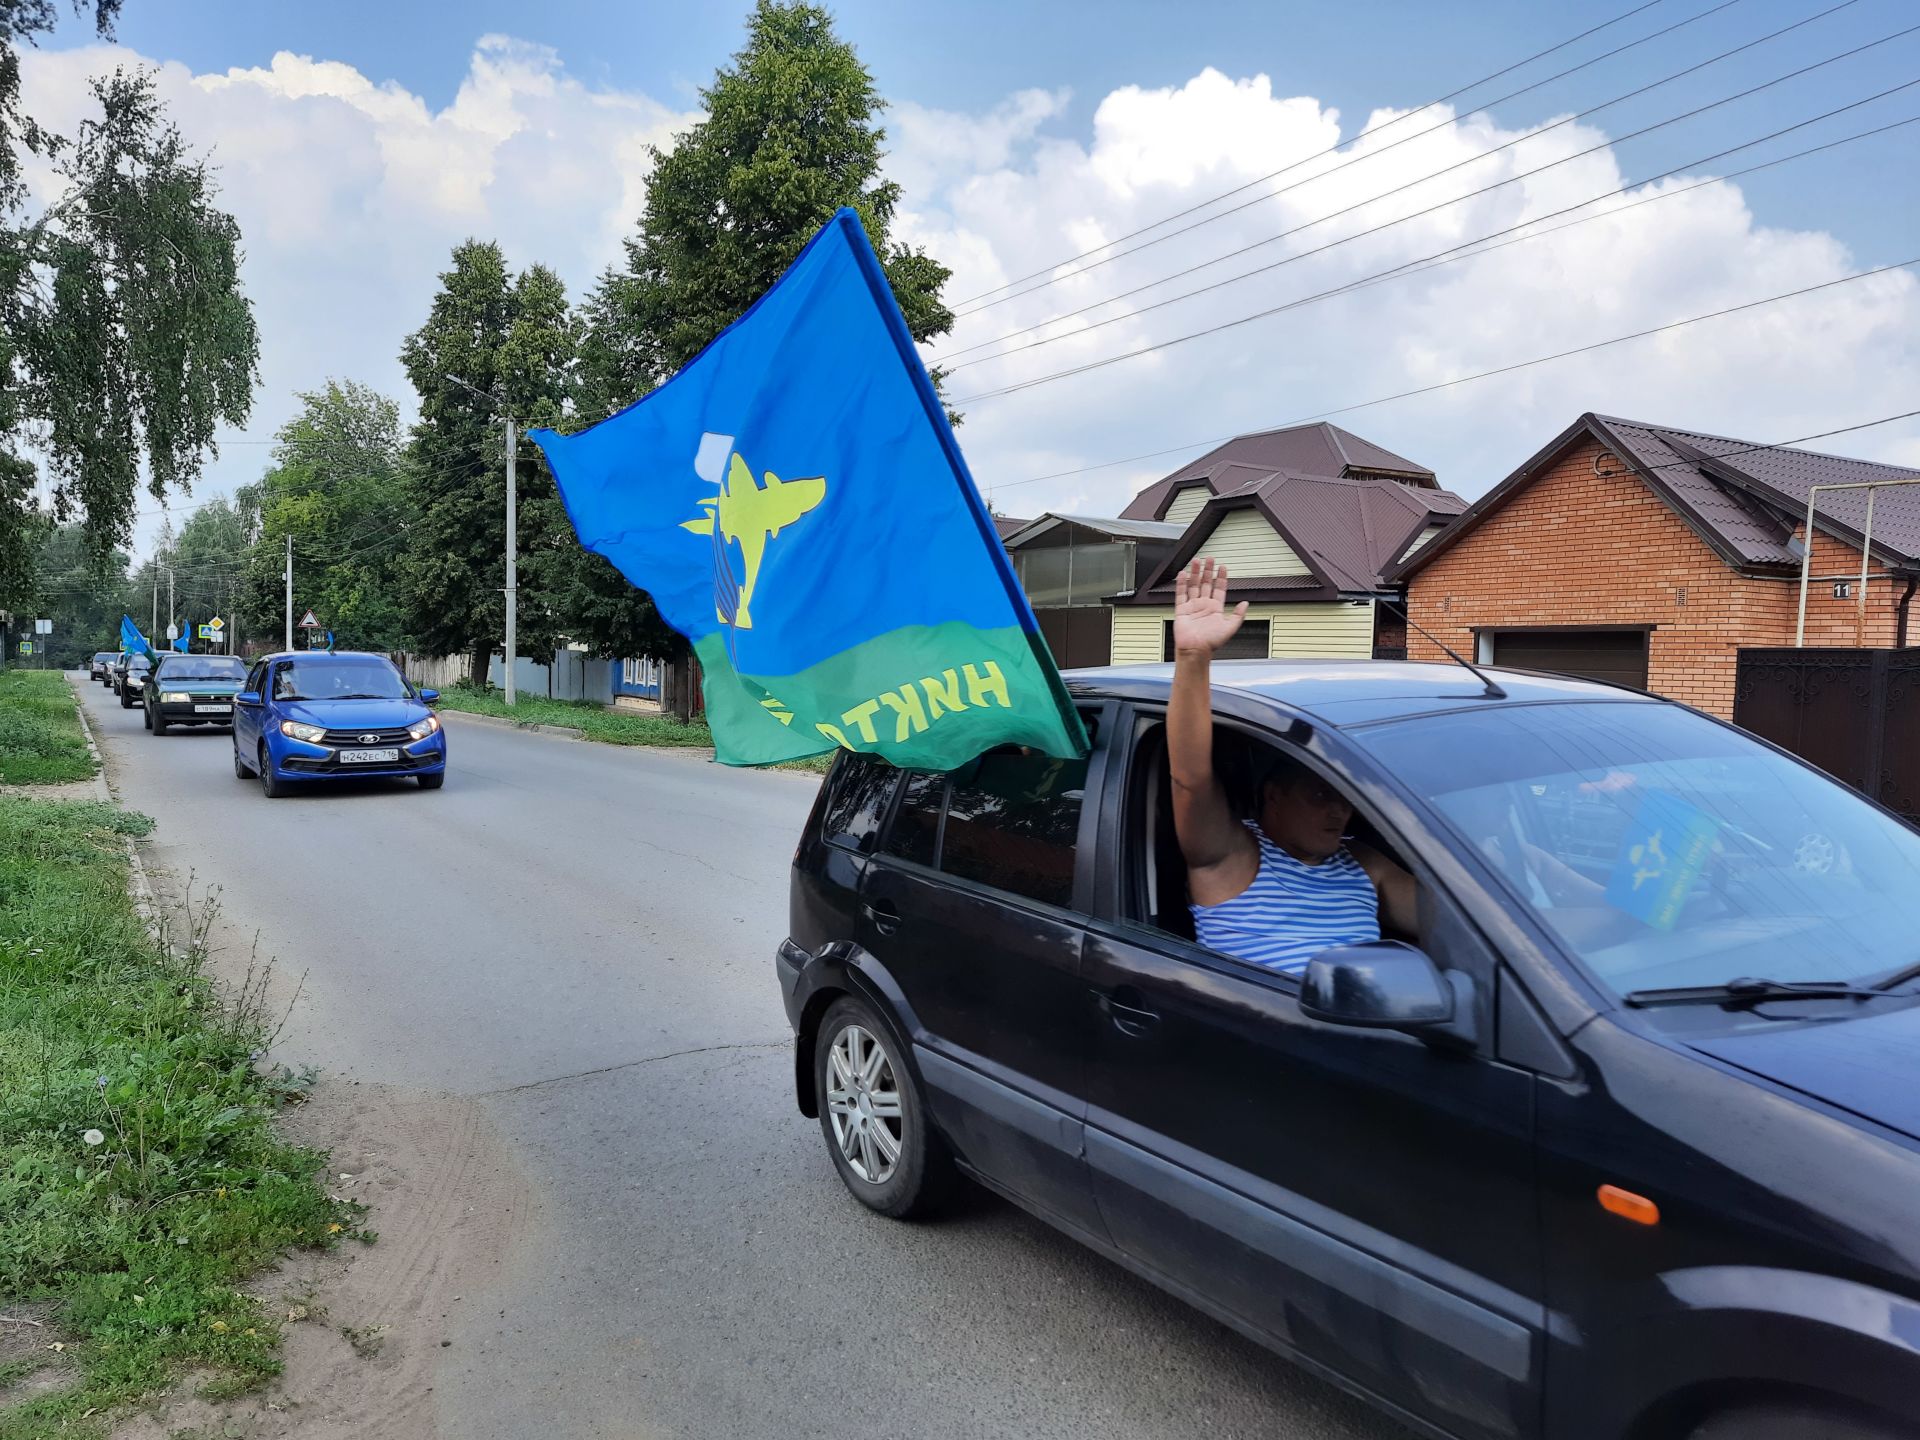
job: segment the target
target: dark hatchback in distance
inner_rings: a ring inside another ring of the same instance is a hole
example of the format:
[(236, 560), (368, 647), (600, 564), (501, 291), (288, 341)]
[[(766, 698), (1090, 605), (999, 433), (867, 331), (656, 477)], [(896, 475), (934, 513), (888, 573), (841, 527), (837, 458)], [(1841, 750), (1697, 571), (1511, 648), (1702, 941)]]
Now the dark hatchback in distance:
[(1688, 708), (1624, 689), (1497, 671), (1498, 695), (1462, 668), (1411, 663), (1246, 661), (1214, 666), (1217, 768), (1237, 795), (1279, 750), (1352, 800), (1353, 834), (1398, 860), (1418, 881), (1419, 933), (1321, 953), (1297, 981), (1197, 945), (1171, 816), (1165, 731), (1170, 666), (1069, 674), (1094, 746), (1084, 763), (998, 752), (949, 777), (902, 772), (845, 754), (835, 766), (798, 848), (779, 977), (797, 1037), (797, 1094), (852, 1194), (884, 1214), (922, 1212), (956, 1170), (1428, 1435), (1566, 1440), (1890, 1440), (1920, 1431), (1920, 831), (1782, 753)]
[(145, 654), (124, 654), (119, 656), (109, 673), (108, 683), (118, 697), (121, 708), (129, 709), (143, 693), (142, 687), (146, 676), (152, 666), (152, 658)]
[(224, 727), (232, 724), (234, 697), (247, 675), (246, 661), (234, 656), (176, 654), (163, 656), (145, 678), (143, 689), (146, 729), (163, 736), (175, 725), (212, 725)]

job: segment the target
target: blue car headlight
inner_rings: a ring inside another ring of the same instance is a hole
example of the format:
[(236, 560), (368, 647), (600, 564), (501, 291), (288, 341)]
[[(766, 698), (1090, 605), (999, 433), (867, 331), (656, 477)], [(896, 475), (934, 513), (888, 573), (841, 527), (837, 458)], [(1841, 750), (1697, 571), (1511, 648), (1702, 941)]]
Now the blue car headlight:
[(326, 733), (323, 727), (291, 721), (282, 721), (279, 728), (282, 734), (294, 739), (310, 743), (315, 743), (321, 740)]
[(416, 741), (423, 740), (440, 730), (441, 726), (437, 716), (431, 714), (409, 727), (408, 734)]

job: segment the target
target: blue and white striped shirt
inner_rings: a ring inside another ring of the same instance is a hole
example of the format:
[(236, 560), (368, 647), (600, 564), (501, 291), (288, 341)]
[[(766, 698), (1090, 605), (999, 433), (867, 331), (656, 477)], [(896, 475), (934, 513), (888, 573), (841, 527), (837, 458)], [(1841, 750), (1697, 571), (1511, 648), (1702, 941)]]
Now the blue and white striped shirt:
[(1311, 956), (1331, 946), (1379, 940), (1378, 895), (1366, 871), (1345, 847), (1318, 865), (1301, 862), (1277, 846), (1253, 822), (1246, 822), (1258, 843), (1260, 855), (1256, 876), (1244, 892), (1218, 905), (1190, 905), (1199, 944), (1293, 977), (1303, 973)]

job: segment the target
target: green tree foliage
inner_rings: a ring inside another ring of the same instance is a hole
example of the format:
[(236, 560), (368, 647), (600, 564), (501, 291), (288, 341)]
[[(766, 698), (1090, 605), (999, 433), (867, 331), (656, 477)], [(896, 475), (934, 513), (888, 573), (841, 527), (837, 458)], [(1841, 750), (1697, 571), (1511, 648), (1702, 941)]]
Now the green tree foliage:
[[(853, 47), (835, 35), (828, 10), (816, 4), (759, 0), (748, 25), (747, 42), (703, 93), (705, 118), (653, 156), (654, 167), (638, 232), (625, 243), (626, 264), (608, 271), (584, 303), (575, 425), (593, 423), (630, 403), (682, 367), (771, 287), (820, 227), (843, 205), (858, 211), (915, 340), (925, 341), (950, 329), (954, 316), (938, 297), (949, 272), (925, 253), (889, 240), (900, 188), (880, 175), (885, 133), (878, 120), (885, 104)], [(580, 552), (569, 593), (575, 636), (605, 654), (676, 654), (682, 648), (646, 599), (601, 558)]]
[(48, 526), (40, 539), (35, 559), (38, 599), (34, 612), (13, 629), (22, 639), (31, 635), (31, 619), (46, 618), (53, 622), (53, 635), (44, 638), (46, 665), (65, 669), (81, 663), (100, 649), (118, 650), (122, 590), (126, 577), (127, 556), (116, 552), (103, 562), (89, 551), (78, 526)]
[(385, 650), (407, 648), (412, 633), (399, 582), (405, 550), (418, 518), (412, 489), (403, 474), (401, 425), (395, 401), (355, 382), (329, 381), (322, 390), (300, 394), (302, 409), (277, 432), (270, 471), (238, 495), (232, 518), (246, 562), (238, 589), (238, 619), (246, 634), (280, 645), (285, 625), (284, 563), (288, 536), (293, 538), (296, 613), (311, 608), (343, 647)]
[[(51, 0), (0, 0), (0, 583), (19, 585), (30, 529), (32, 469), (17, 447), (28, 437), (47, 455), (53, 516), (80, 522), (87, 547), (101, 559), (129, 538), (141, 476), (156, 498), (189, 486), (210, 454), (218, 425), (243, 423), (249, 410), (259, 348), (252, 312), (239, 284), (239, 232), (231, 216), (217, 207), (211, 174), (165, 117), (149, 74), (118, 70), (91, 83), (99, 110), (71, 140), (51, 135), (20, 109), (18, 44), (48, 30), (56, 17)], [(22, 167), (22, 150), (52, 161), (65, 187), (43, 211), (32, 215)], [(108, 35), (119, 0), (76, 5)]]
[[(418, 645), (428, 653), (471, 655), (475, 680), (485, 679), (487, 654), (504, 639), (505, 530), (504, 489), (506, 422), (510, 416), (522, 437), (529, 426), (560, 424), (572, 381), (576, 336), (563, 285), (553, 272), (537, 264), (514, 277), (496, 244), (470, 240), (456, 247), (423, 327), (407, 339), (400, 356), (419, 397), (419, 413), (404, 463), (419, 520), (410, 535), (403, 569), (408, 605)], [(520, 651), (544, 659), (561, 637), (565, 621), (558, 604), (575, 543), (540, 451), (522, 441), (517, 452)]]

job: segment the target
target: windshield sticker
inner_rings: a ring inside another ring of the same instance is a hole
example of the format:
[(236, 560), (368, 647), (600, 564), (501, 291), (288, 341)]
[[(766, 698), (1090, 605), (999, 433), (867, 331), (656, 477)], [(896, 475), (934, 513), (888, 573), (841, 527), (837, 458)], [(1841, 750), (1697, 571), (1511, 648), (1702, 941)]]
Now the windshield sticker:
[(1655, 791), (1646, 794), (1623, 838), (1605, 895), (1606, 902), (1657, 930), (1669, 931), (1675, 926), (1687, 897), (1707, 861), (1721, 825), (1698, 808), (1669, 793)]

